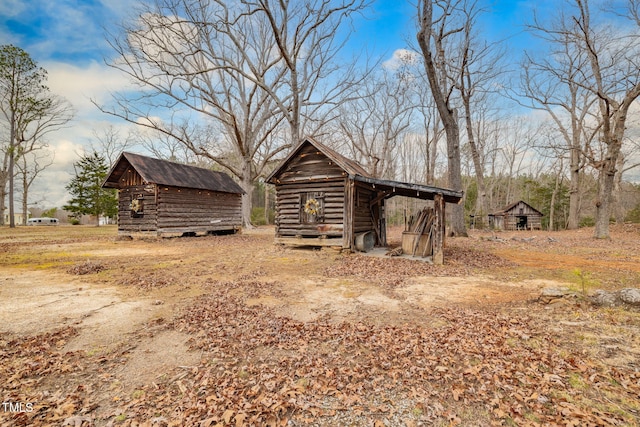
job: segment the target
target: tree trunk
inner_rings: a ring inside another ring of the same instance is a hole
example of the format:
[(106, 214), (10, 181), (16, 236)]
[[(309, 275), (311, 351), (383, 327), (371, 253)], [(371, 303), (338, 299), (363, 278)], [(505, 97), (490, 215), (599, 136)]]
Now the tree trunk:
[[(432, 4), (430, 0), (423, 0), (419, 21), (420, 27), (417, 37), (423, 56), (425, 69), (433, 97), (446, 134), (448, 163), (448, 184), (450, 188), (459, 192), (462, 188), (462, 182), (460, 161), (460, 140), (458, 120), (456, 110), (449, 105), (444, 93), (446, 82), (444, 64), (440, 64), (440, 77), (434, 60), (431, 45), (431, 38), (433, 37)], [(464, 204), (457, 204), (451, 208), (451, 233), (455, 236), (467, 236), (464, 218)], [(444, 53), (442, 49), (438, 52), (438, 57), (442, 63)]]
[(245, 193), (242, 196), (242, 223), (244, 228), (255, 228), (251, 222), (252, 198), (254, 187), (252, 175), (252, 159), (243, 159), (241, 183), (239, 184)]
[[(453, 120), (454, 125), (447, 132), (448, 176), (448, 184), (450, 188), (457, 191), (461, 191), (463, 187), (461, 173), (459, 128), (456, 120)], [(464, 205), (462, 202), (452, 206), (450, 219), (451, 233), (454, 236), (461, 236), (466, 237), (468, 236), (464, 219)], [(446, 124), (444, 129), (447, 130)], [(455, 118), (455, 110), (454, 115)]]
[(476, 219), (479, 215), (483, 228), (486, 223), (486, 218), (488, 214), (487, 195), (484, 179), (484, 169), (481, 160), (479, 151), (473, 134), (473, 130), (471, 118), (471, 109), (469, 100), (465, 95), (464, 99), (467, 134), (469, 146), (471, 150), (475, 173), (476, 178), (477, 190)]
[(613, 207), (614, 216), (617, 224), (624, 224), (624, 208), (622, 202), (622, 172), (624, 168), (624, 163), (625, 161), (624, 154), (621, 152), (618, 157), (615, 177), (614, 182), (614, 187), (612, 195)]
[[(594, 237), (598, 239), (610, 239), (609, 230), (611, 196), (614, 187), (615, 167), (606, 164), (611, 163), (610, 159), (603, 161), (604, 164), (599, 171), (598, 188), (598, 192), (596, 202), (596, 213)], [(614, 172), (609, 170), (613, 168)]]
[(11, 107), (10, 140), (8, 147), (9, 164), (8, 167), (7, 176), (9, 183), (9, 224), (10, 228), (15, 228), (14, 207), (14, 164), (15, 160), (14, 156), (16, 135), (17, 131), (15, 122), (16, 120), (16, 111)]
[(0, 172), (0, 226), (5, 224), (4, 217), (6, 208), (5, 206), (5, 202), (7, 194), (6, 187), (7, 181), (6, 183), (6, 178), (2, 177), (2, 175), (6, 175), (6, 173), (4, 172)]
[(555, 226), (554, 222), (555, 212), (555, 207), (557, 196), (559, 192), (561, 180), (563, 165), (562, 158), (560, 158), (560, 163), (556, 177), (554, 188), (552, 194), (550, 206), (549, 221), (548, 230), (553, 231)]
[(269, 214), (269, 186), (270, 185), (265, 182), (263, 187), (264, 189), (264, 213), (265, 225), (269, 225), (270, 221)]
[[(27, 226), (28, 201), (28, 192), (29, 188), (27, 172), (26, 166), (26, 160), (24, 160), (25, 165), (24, 169), (22, 172), (22, 183), (23, 187), (22, 194), (22, 225)], [(24, 159), (24, 155), (23, 158)]]
[(580, 148), (579, 147), (572, 147), (570, 151), (570, 177), (569, 200), (569, 215), (567, 229), (571, 230), (579, 228), (579, 217), (580, 195)]

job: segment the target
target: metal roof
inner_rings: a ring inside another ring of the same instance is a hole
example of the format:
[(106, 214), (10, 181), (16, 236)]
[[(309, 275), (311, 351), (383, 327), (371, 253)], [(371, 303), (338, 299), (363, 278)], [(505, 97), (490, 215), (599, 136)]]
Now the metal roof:
[(310, 138), (306, 138), (292, 150), (289, 154), (273, 172), (267, 177), (266, 182), (275, 183), (275, 179), (281, 172), (286, 170), (287, 164), (298, 155), (304, 145), (309, 144), (313, 146), (323, 153), (332, 161), (347, 173), (350, 179), (369, 184), (375, 189), (388, 193), (385, 198), (392, 197), (398, 195), (409, 197), (429, 200), (433, 200), (435, 194), (442, 194), (446, 202), (451, 203), (459, 203), (463, 196), (463, 192), (442, 188), (412, 183), (374, 178), (361, 166), (356, 162), (347, 158), (324, 145)]
[(521, 203), (522, 203), (527, 206), (532, 210), (542, 216), (544, 216), (544, 214), (527, 203), (522, 200), (520, 200), (513, 203), (512, 203), (501, 210), (488, 214), (491, 216), (500, 216), (505, 215), (511, 210)]
[(244, 193), (241, 187), (229, 176), (222, 172), (149, 157), (127, 152), (123, 152), (110, 170), (103, 184), (104, 188), (121, 188), (119, 181), (123, 174), (131, 167), (139, 174), (146, 183), (177, 187), (198, 189), (240, 194)]
[(371, 184), (374, 189), (381, 191), (385, 191), (387, 194), (385, 198), (389, 198), (395, 196), (404, 196), (412, 198), (416, 198), (426, 200), (433, 200), (436, 194), (442, 194), (445, 202), (458, 204), (463, 196), (463, 192), (420, 184), (374, 178), (371, 178), (355, 175), (351, 177), (356, 181)]

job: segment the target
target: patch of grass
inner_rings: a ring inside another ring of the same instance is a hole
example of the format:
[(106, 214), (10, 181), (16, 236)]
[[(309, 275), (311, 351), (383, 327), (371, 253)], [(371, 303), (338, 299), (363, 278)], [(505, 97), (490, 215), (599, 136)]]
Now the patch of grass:
[(421, 416), (422, 418), (423, 413), (422, 409), (419, 407), (417, 406), (413, 408), (411, 413), (414, 418), (419, 419)]
[(584, 390), (588, 388), (587, 384), (579, 374), (575, 373), (571, 373), (569, 376), (568, 381), (569, 385), (573, 388), (579, 390)]
[(139, 399), (143, 397), (145, 393), (143, 390), (134, 390), (131, 395), (132, 399)]
[[(599, 281), (594, 278), (591, 273), (582, 270), (577, 268), (572, 271), (573, 279), (577, 281), (577, 289), (571, 289), (577, 291), (581, 293), (584, 298), (586, 298), (590, 289), (598, 285)], [(571, 285), (569, 289), (573, 288)]]

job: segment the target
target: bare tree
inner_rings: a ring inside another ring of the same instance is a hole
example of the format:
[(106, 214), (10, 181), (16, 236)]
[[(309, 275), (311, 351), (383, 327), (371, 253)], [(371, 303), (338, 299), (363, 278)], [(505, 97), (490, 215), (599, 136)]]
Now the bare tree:
[(153, 6), (145, 6), (135, 24), (125, 28), (125, 37), (111, 41), (119, 59), (111, 65), (125, 73), (146, 90), (134, 99), (123, 94), (115, 95), (116, 107), (102, 110), (152, 130), (153, 138), (177, 140), (195, 154), (219, 164), (238, 178), (243, 189), (243, 224), (250, 227), (251, 197), (254, 182), (270, 159), (286, 148), (285, 144), (277, 147), (270, 145), (270, 152), (261, 151), (281, 122), (269, 93), (247, 76), (263, 82), (275, 91), (282, 86), (280, 60), (278, 56), (273, 57), (274, 43), (269, 34), (269, 27), (265, 22), (254, 19), (247, 9), (231, 9), (222, 2), (175, 0), (157, 0)]
[[(4, 220), (4, 200), (8, 191), (10, 227), (15, 227), (14, 204), (14, 187), (15, 165), (19, 157), (32, 151), (46, 134), (62, 127), (71, 120), (73, 113), (70, 105), (65, 100), (50, 93), (46, 85), (47, 75), (46, 70), (38, 66), (24, 50), (12, 45), (0, 46), (0, 114), (9, 137), (8, 142), (3, 148), (4, 157), (3, 168), (0, 174), (0, 221)], [(5, 189), (8, 180), (10, 189)]]
[(546, 112), (562, 137), (554, 142), (554, 148), (558, 148), (558, 140), (563, 142), (564, 151), (568, 153), (569, 181), (569, 208), (568, 229), (575, 229), (579, 226), (581, 183), (581, 171), (585, 164), (584, 150), (598, 134), (589, 127), (590, 113), (596, 99), (592, 92), (586, 88), (587, 84), (584, 79), (584, 69), (589, 66), (587, 53), (580, 49), (576, 49), (571, 32), (566, 26), (567, 19), (563, 18), (558, 23), (546, 26), (536, 18), (530, 28), (532, 33), (544, 41), (549, 50), (542, 52), (537, 59), (531, 55), (526, 55), (523, 63), (519, 99), (529, 99), (529, 103), (520, 102), (528, 107)]
[[(576, 15), (571, 17), (573, 41), (576, 47), (587, 55), (589, 65), (588, 84), (584, 86), (593, 92), (598, 100), (599, 135), (604, 146), (604, 155), (595, 158), (591, 155), (593, 151), (589, 150), (590, 160), (599, 173), (598, 184), (598, 193), (596, 201), (596, 220), (594, 237), (601, 239), (610, 238), (609, 229), (609, 221), (612, 211), (612, 195), (615, 189), (615, 178), (617, 171), (618, 160), (624, 140), (626, 124), (629, 110), (633, 103), (640, 95), (640, 40), (637, 36), (637, 29), (626, 34), (620, 34), (619, 29), (608, 27), (597, 28), (592, 25), (589, 5), (586, 0), (574, 0), (577, 11)], [(629, 0), (629, 10), (638, 11), (638, 3), (634, 0)], [(635, 16), (632, 12), (628, 17), (635, 23)]]
[(53, 164), (55, 158), (49, 152), (43, 151), (48, 146), (40, 146), (21, 155), (16, 162), (16, 166), (22, 186), (22, 226), (27, 224), (29, 197), (29, 191), (32, 185), (40, 173)]
[(94, 130), (93, 135), (96, 141), (91, 143), (89, 152), (95, 152), (104, 157), (108, 165), (112, 166), (122, 152), (134, 146), (134, 135), (130, 133), (123, 137), (118, 129), (117, 129), (112, 125), (110, 125), (100, 131)]
[(282, 135), (281, 123), (288, 123), (295, 142), (301, 133), (301, 118), (303, 113), (309, 116), (342, 93), (343, 84), (323, 86), (338, 68), (333, 64), (340, 47), (335, 36), (341, 23), (364, 5), (360, 2), (318, 1), (281, 1), (273, 3), (267, 0), (230, 2), (220, 0), (155, 0), (152, 6), (144, 5), (135, 23), (125, 28), (124, 36), (111, 42), (119, 58), (111, 65), (125, 73), (143, 89), (137, 97), (115, 95), (116, 107), (102, 110), (175, 139), (195, 153), (220, 165), (237, 177), (245, 193), (243, 197), (243, 223), (250, 227), (251, 196), (256, 178), (263, 175), (268, 164), (291, 145)]
[[(418, 14), (419, 30), (417, 34), (417, 39), (423, 55), (425, 68), (432, 94), (446, 133), (448, 165), (448, 184), (452, 189), (460, 191), (462, 186), (460, 146), (460, 131), (457, 108), (454, 104), (454, 96), (455, 82), (460, 81), (461, 62), (462, 58), (459, 54), (460, 37), (463, 33), (465, 22), (459, 19), (459, 13), (464, 4), (464, 0), (419, 0), (418, 5)], [(452, 207), (451, 224), (452, 235), (467, 236), (464, 218), (464, 206), (460, 204)]]
[(412, 83), (410, 77), (407, 81), (407, 75), (389, 70), (383, 70), (378, 77), (369, 79), (355, 92), (351, 99), (343, 103), (340, 109), (341, 114), (337, 120), (340, 133), (348, 143), (347, 150), (351, 151), (351, 157), (360, 162), (372, 176), (382, 178), (395, 179), (394, 162), (397, 146), (401, 143), (404, 133), (410, 128), (410, 118), (413, 107), (410, 101), (409, 87)]
[[(504, 73), (504, 68), (501, 64), (504, 52), (498, 49), (498, 44), (490, 44), (482, 40), (475, 28), (478, 17), (483, 11), (475, 0), (462, 3), (461, 13), (464, 17), (464, 25), (461, 52), (462, 59), (460, 65), (459, 80), (457, 84), (465, 116), (465, 125), (468, 144), (474, 168), (478, 192), (476, 207), (476, 217), (484, 218), (488, 213), (488, 206), (487, 193), (484, 176), (484, 162), (482, 148), (478, 126), (487, 110), (482, 106), (491, 100), (490, 96), (496, 86), (497, 78)], [(478, 125), (474, 125), (474, 116), (477, 116)], [(479, 110), (480, 114), (474, 114), (474, 110)]]
[(348, 39), (350, 33), (343, 28), (353, 16), (364, 12), (368, 7), (369, 0), (241, 0), (242, 4), (247, 6), (247, 12), (260, 19), (265, 18), (270, 31), (267, 37), (275, 43), (274, 49), (279, 57), (279, 64), (283, 73), (281, 77), (282, 87), (274, 87), (264, 80), (254, 75), (246, 76), (267, 91), (290, 127), (290, 134), (293, 142), (297, 144), (306, 129), (312, 127), (310, 123), (306, 124), (302, 121), (322, 121), (312, 126), (318, 128), (327, 123), (328, 118), (335, 117), (335, 108), (340, 105), (340, 101), (365, 79), (369, 72), (360, 73), (356, 72), (355, 61), (348, 63), (339, 60), (338, 56)]

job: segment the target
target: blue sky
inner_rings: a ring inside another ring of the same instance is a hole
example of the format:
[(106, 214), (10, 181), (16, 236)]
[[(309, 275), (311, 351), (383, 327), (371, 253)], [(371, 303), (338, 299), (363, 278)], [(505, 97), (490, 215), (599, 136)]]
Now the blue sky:
[[(73, 162), (77, 160), (86, 146), (94, 139), (94, 132), (113, 124), (125, 130), (129, 126), (99, 112), (90, 100), (105, 103), (111, 99), (109, 93), (128, 86), (125, 77), (104, 64), (104, 58), (112, 54), (104, 33), (118, 31), (118, 26), (132, 11), (132, 0), (1, 0), (0, 5), (0, 44), (14, 44), (26, 50), (49, 74), (49, 86), (53, 92), (68, 99), (76, 109), (76, 117), (69, 127), (49, 136), (49, 142), (55, 154), (55, 164), (44, 173), (35, 190), (41, 206), (50, 207), (63, 205), (67, 197), (63, 188), (71, 177)], [(392, 58), (394, 51), (407, 47), (407, 40), (415, 41), (415, 1), (375, 0), (373, 19), (355, 22), (357, 30), (350, 43), (353, 49), (361, 49), (364, 45), (375, 56)], [(549, 7), (557, 2), (553, 0), (538, 2), (534, 0), (487, 0), (489, 11), (482, 23), (486, 35), (491, 39), (508, 39), (514, 50), (520, 50), (527, 41), (522, 33), (524, 21), (531, 16), (530, 3)]]

